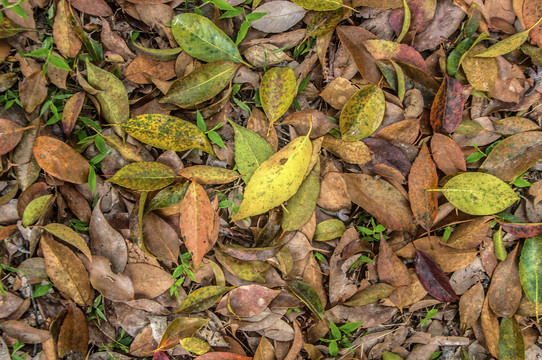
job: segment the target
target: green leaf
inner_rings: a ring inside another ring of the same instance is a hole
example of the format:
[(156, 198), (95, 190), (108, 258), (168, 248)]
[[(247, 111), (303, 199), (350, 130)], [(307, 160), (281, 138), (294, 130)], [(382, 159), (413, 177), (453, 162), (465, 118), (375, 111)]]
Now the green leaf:
[(411, 13), (406, 0), (403, 0), (404, 15), (404, 19), (401, 32), (396, 41), (396, 42), (400, 43), (401, 41), (407, 33), (410, 27), (411, 19)]
[(475, 215), (490, 215), (504, 210), (510, 206), (519, 199), (513, 190), (506, 183), (494, 176), (489, 174), (474, 172), (460, 174), (454, 177), (447, 182), (441, 190), (448, 201), (460, 210), (468, 214)]
[(303, 181), (298, 190), (292, 198), (288, 200), (286, 207), (286, 211), (284, 212), (281, 226), (284, 231), (294, 231), (299, 229), (309, 221), (314, 211), (320, 190), (320, 180), (319, 176), (320, 172), (320, 167), (318, 162), (310, 173)]
[(241, 25), (236, 38), (235, 44), (237, 45), (245, 38), (249, 28), (250, 26), (250, 22), (249, 24), (248, 20), (245, 20)]
[(161, 103), (169, 103), (174, 104), (180, 107), (185, 107), (199, 104), (212, 98), (222, 91), (230, 82), (236, 72), (238, 65), (229, 61), (220, 60), (204, 65), (186, 76), (175, 80), (171, 85), (164, 98), (159, 101)]
[(462, 41), (454, 48), (450, 54), (447, 59), (447, 71), (450, 76), (455, 76), (459, 67), (464, 59), (467, 55), (470, 49), (471, 49), (477, 44), (488, 37), (487, 33), (482, 33), (476, 38), (467, 38)]
[(339, 122), (342, 141), (357, 141), (372, 135), (381, 124), (384, 116), (385, 108), (385, 103), (384, 94), (378, 84), (372, 84), (363, 87), (359, 90), (347, 101), (342, 110)]
[(125, 122), (122, 127), (126, 132), (138, 140), (144, 143), (160, 149), (176, 151), (182, 151), (194, 148), (202, 150), (214, 156), (214, 152), (210, 143), (204, 132), (195, 125), (177, 117), (159, 114), (147, 114), (134, 117)]
[(323, 306), (319, 297), (315, 290), (308, 284), (298, 280), (292, 279), (286, 281), (289, 290), (307, 306), (320, 320), (324, 319), (325, 315)]
[(509, 318), (502, 318), (500, 325), (500, 333), (498, 345), (499, 357), (500, 360), (525, 360), (525, 345), (523, 335), (520, 327), (515, 317), (513, 316)]
[(260, 87), (260, 98), (263, 109), (269, 120), (270, 126), (288, 110), (296, 95), (296, 89), (297, 87), (296, 78), (292, 69), (288, 67), (274, 67), (267, 71), (263, 76)]
[(235, 161), (239, 171), (242, 176), (245, 183), (248, 183), (254, 172), (258, 167), (274, 153), (272, 146), (256, 133), (229, 120), (229, 121), (235, 132)]
[(519, 270), (521, 283), (524, 291), (528, 299), (537, 306), (537, 315), (538, 313), (538, 307), (542, 302), (542, 236), (535, 236), (537, 237), (532, 237), (525, 240), (519, 263)]
[(308, 10), (321, 11), (326, 11), (335, 10), (343, 6), (342, 0), (292, 0), (292, 2)]
[(54, 66), (60, 69), (66, 70), (68, 71), (72, 71), (72, 70), (65, 60), (62, 58), (58, 56), (51, 54), (49, 57), (49, 63)]
[(182, 302), (178, 312), (184, 312), (191, 313), (196, 312), (203, 311), (211, 307), (222, 298), (222, 296), (234, 288), (233, 286), (207, 286), (198, 289), (189, 294), (186, 299)]
[(269, 13), (265, 12), (253, 12), (253, 13), (246, 15), (246, 20), (250, 21), (248, 22), (256, 21), (260, 19)]
[[(94, 95), (100, 104), (102, 117), (110, 124), (114, 124), (119, 125), (125, 122), (130, 117), (129, 102), (127, 92), (122, 82), (114, 75), (90, 63), (87, 58), (86, 62), (88, 82), (91, 86), (100, 91)], [(114, 127), (115, 132), (123, 138), (123, 131), (118, 127)]]
[(337, 327), (333, 321), (330, 321), (330, 329), (331, 339), (338, 340), (342, 339), (341, 338), (341, 332), (338, 327)]
[(241, 56), (237, 47), (228, 36), (208, 19), (203, 16), (196, 14), (184, 13), (176, 16), (172, 22), (172, 31), (176, 41), (184, 51), (193, 57), (206, 62), (211, 62), (219, 60), (225, 60), (235, 62), (242, 62)]
[(235, 10), (235, 8), (224, 0), (206, 0), (205, 3), (211, 2), (213, 4), (218, 8), (221, 10)]
[(261, 214), (281, 204), (291, 198), (296, 193), (302, 182), (310, 162), (312, 150), (312, 145), (308, 135), (296, 138), (276, 153), (263, 162), (256, 170), (253, 174), (245, 189), (244, 198), (237, 213), (232, 219), (234, 221), (247, 217)]
[(313, 240), (316, 241), (328, 241), (342, 236), (345, 231), (345, 224), (341, 220), (337, 219), (331, 219), (318, 223), (315, 230)]
[(141, 191), (151, 191), (161, 189), (170, 184), (175, 180), (176, 176), (175, 172), (168, 166), (157, 162), (136, 162), (125, 166), (118, 171), (113, 177), (106, 181), (128, 188)]
[(28, 18), (28, 15), (27, 15), (25, 10), (24, 9), (21, 5), (16, 5), (12, 7), (12, 9), (16, 15), (17, 14), (20, 17), (25, 19)]
[(22, 220), (22, 224), (26, 227), (31, 225), (35, 223), (45, 212), (52, 201), (55, 195), (50, 194), (48, 195), (41, 196), (33, 200), (28, 204), (24, 210)]

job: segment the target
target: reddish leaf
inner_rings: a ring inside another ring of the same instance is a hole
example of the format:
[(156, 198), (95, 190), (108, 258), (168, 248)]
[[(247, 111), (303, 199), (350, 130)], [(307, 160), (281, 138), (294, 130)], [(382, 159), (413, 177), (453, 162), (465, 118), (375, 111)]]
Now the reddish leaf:
[(430, 119), (431, 125), (435, 132), (442, 133), (452, 133), (460, 123), (462, 119), (462, 114), (464, 105), (463, 92), (463, 88), (459, 81), (446, 75), (446, 76), (437, 93), (431, 108)]
[(6, 119), (0, 118), (0, 156), (5, 154), (12, 150), (19, 142), (24, 132), (19, 130), (22, 128), (17, 124), (11, 121)]
[(410, 284), (410, 276), (407, 268), (404, 264), (394, 253), (383, 237), (380, 243), (380, 248), (377, 261), (377, 268), (379, 279), (383, 282), (396, 287), (403, 286)]
[(233, 353), (225, 352), (212, 352), (199, 356), (193, 360), (251, 360), (254, 358)]
[(107, 17), (113, 15), (113, 12), (107, 3), (103, 0), (71, 0), (70, 2), (73, 7), (78, 10), (84, 13), (95, 16), (100, 16)]
[(509, 317), (514, 315), (520, 303), (523, 291), (521, 286), (518, 263), (516, 256), (519, 244), (510, 252), (504, 261), (498, 264), (494, 271), (489, 289), (487, 295), (489, 301), (489, 305), (492, 311), (498, 316), (505, 317)]
[(431, 158), (427, 145), (428, 144), (424, 144), (413, 164), (408, 178), (409, 188), (409, 195), (411, 206), (415, 219), (426, 231), (430, 229), (436, 217), (438, 208), (438, 193), (426, 190), (430, 189), (434, 189), (438, 187), (438, 177), (435, 164)]
[(165, 353), (162, 351), (155, 351), (153, 355), (153, 360), (169, 360), (169, 358), (166, 353)]
[(431, 140), (431, 148), (432, 156), (439, 169), (447, 175), (454, 174), (460, 172), (466, 172), (466, 166), (465, 157), (459, 146), (449, 137), (435, 132)]
[(381, 76), (380, 71), (376, 65), (373, 57), (365, 47), (360, 40), (376, 39), (376, 36), (363, 28), (355, 26), (339, 26), (337, 29), (337, 33), (341, 42), (345, 48), (349, 51), (353, 58), (360, 73), (364, 79), (372, 83), (378, 83)]
[(521, 238), (536, 237), (534, 236), (542, 235), (542, 223), (507, 223), (498, 221), (504, 231), (516, 237)]
[(455, 302), (459, 300), (459, 298), (451, 286), (449, 280), (440, 267), (433, 259), (423, 252), (416, 249), (415, 264), (416, 271), (422, 285), (429, 294), (439, 300), (447, 302)]
[(375, 40), (370, 40), (364, 41), (364, 45), (373, 57), (377, 60), (392, 60), (408, 64), (421, 70), (426, 72), (428, 70), (427, 65), (420, 53), (410, 46), (405, 44), (400, 44), (396, 42), (377, 39)]
[(82, 91), (75, 94), (66, 102), (62, 115), (62, 129), (64, 134), (68, 137), (71, 133), (79, 116), (81, 110), (85, 99), (85, 92)]

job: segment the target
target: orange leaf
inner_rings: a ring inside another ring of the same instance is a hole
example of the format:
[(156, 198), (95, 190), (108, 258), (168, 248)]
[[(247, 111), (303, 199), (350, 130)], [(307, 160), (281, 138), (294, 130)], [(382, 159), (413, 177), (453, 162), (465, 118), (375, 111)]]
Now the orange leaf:
[(424, 229), (429, 230), (435, 219), (438, 207), (438, 193), (426, 190), (433, 189), (438, 187), (438, 177), (435, 164), (431, 158), (427, 145), (424, 144), (413, 164), (408, 178), (410, 203), (414, 216), (417, 221)]

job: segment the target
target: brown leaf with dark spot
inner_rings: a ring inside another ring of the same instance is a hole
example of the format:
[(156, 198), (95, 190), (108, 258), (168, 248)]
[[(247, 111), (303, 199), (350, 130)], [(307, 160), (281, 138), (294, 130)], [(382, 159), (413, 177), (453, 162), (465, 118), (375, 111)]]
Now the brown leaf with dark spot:
[(67, 183), (58, 187), (59, 190), (63, 198), (74, 215), (80, 220), (86, 222), (90, 222), (92, 212), (88, 203), (82, 194), (71, 184)]
[(438, 208), (438, 196), (437, 192), (426, 190), (438, 188), (438, 177), (436, 167), (429, 153), (427, 144), (424, 144), (413, 164), (408, 178), (410, 203), (415, 220), (426, 230), (430, 230), (436, 216)]
[(438, 133), (452, 133), (461, 122), (464, 104), (463, 93), (463, 87), (459, 81), (446, 75), (446, 76), (439, 89), (434, 100), (431, 108), (430, 119), (431, 125), (434, 131)]
[(64, 134), (68, 137), (72, 132), (81, 111), (85, 98), (85, 92), (80, 91), (69, 98), (64, 107), (62, 114), (62, 129)]
[(338, 128), (338, 126), (330, 121), (325, 114), (320, 111), (312, 109), (305, 109), (300, 111), (297, 111), (291, 114), (283, 121), (279, 124), (282, 125), (289, 124), (293, 126), (299, 136), (303, 136), (309, 133), (312, 121), (312, 129), (310, 133), (310, 139), (314, 139), (326, 135), (332, 128)]
[(534, 237), (542, 234), (542, 223), (509, 223), (498, 221), (504, 231), (518, 238), (523, 238)]
[(62, 358), (67, 354), (71, 352), (76, 353), (78, 352), (82, 357), (85, 357), (88, 348), (89, 336), (89, 331), (86, 318), (82, 311), (72, 303), (69, 306), (67, 313), (62, 323), (58, 337), (57, 344), (59, 357)]
[(380, 242), (380, 248), (377, 260), (377, 270), (380, 281), (396, 287), (404, 286), (410, 284), (410, 276), (407, 268), (399, 258), (394, 253), (383, 237)]
[(505, 260), (498, 264), (494, 271), (489, 289), (487, 295), (491, 309), (497, 316), (505, 317), (509, 317), (514, 315), (520, 303), (523, 291), (521, 286), (518, 263), (516, 256), (518, 250), (519, 244), (509, 253)]
[(449, 137), (442, 134), (436, 133), (432, 136), (431, 143), (431, 150), (433, 158), (438, 168), (447, 175), (450, 175), (461, 172), (466, 172), (466, 166), (465, 157), (459, 146)]
[(429, 256), (416, 248), (415, 265), (416, 271), (421, 283), (430, 295), (441, 301), (450, 302), (454, 302), (459, 300), (459, 298), (451, 286), (447, 277), (443, 272), (437, 262)]

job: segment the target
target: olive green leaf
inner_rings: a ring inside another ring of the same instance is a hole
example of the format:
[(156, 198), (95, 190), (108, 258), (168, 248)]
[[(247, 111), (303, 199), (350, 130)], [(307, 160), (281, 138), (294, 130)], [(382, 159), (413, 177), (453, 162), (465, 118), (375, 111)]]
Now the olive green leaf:
[(283, 217), (281, 226), (284, 231), (294, 231), (299, 229), (309, 221), (314, 211), (320, 190), (320, 180), (319, 176), (320, 172), (320, 164), (318, 162), (303, 181), (299, 188), (293, 197), (289, 199)]
[(328, 241), (342, 236), (346, 229), (344, 222), (338, 219), (331, 219), (318, 223), (316, 227), (313, 239), (315, 241)]
[(182, 78), (175, 80), (171, 85), (164, 98), (159, 101), (161, 103), (169, 103), (174, 104), (180, 107), (185, 107), (199, 104), (212, 98), (222, 91), (230, 82), (235, 72), (239, 65), (229, 61), (221, 60), (206, 64)]
[(175, 180), (176, 176), (175, 172), (168, 166), (157, 162), (137, 162), (125, 166), (118, 171), (114, 176), (106, 181), (128, 188), (141, 191), (151, 191), (161, 189), (170, 184)]
[(347, 101), (342, 110), (339, 122), (341, 137), (342, 141), (354, 141), (363, 139), (373, 134), (382, 122), (385, 110), (385, 103), (384, 94), (377, 83), (362, 87)]
[(247, 184), (256, 169), (275, 152), (269, 143), (256, 133), (229, 120), (229, 121), (235, 132), (235, 161), (243, 179)]
[(335, 10), (343, 6), (342, 0), (292, 0), (292, 2), (308, 10), (321, 11), (326, 11)]
[(179, 312), (193, 313), (194, 312), (204, 311), (212, 306), (221, 299), (222, 296), (234, 288), (233, 286), (207, 286), (198, 289), (188, 295), (186, 299), (184, 299), (178, 311)]
[(140, 141), (160, 149), (176, 151), (181, 151), (196, 148), (206, 152), (214, 156), (214, 151), (209, 141), (204, 132), (195, 125), (182, 119), (173, 116), (158, 114), (143, 114), (130, 119), (123, 124), (122, 128), (129, 134)]
[(50, 194), (51, 195), (47, 195), (41, 196), (31, 201), (26, 207), (23, 213), (22, 222), (23, 226), (28, 226), (34, 224), (45, 212), (53, 199), (54, 195)]
[[(119, 125), (126, 121), (130, 117), (129, 101), (126, 89), (123, 84), (115, 75), (92, 64), (87, 59), (86, 62), (88, 83), (99, 92), (94, 95), (100, 104), (102, 117), (110, 124)], [(123, 131), (115, 125), (114, 130), (119, 136), (123, 137)]]
[(290, 292), (306, 304), (309, 309), (320, 319), (324, 319), (325, 315), (323, 306), (319, 297), (315, 290), (308, 284), (298, 280), (292, 279), (287, 281), (287, 285)]
[(176, 41), (184, 51), (193, 57), (206, 62), (211, 62), (219, 60), (224, 60), (236, 62), (242, 62), (241, 56), (237, 47), (231, 39), (210, 20), (203, 16), (192, 13), (183, 13), (176, 16), (172, 22), (172, 31)]
[(447, 200), (460, 210), (468, 214), (475, 215), (490, 215), (504, 210), (510, 206), (519, 199), (513, 190), (506, 183), (494, 176), (489, 174), (473, 172), (458, 175), (449, 180), (440, 191), (442, 191)]
[(269, 120), (270, 126), (286, 112), (292, 103), (296, 95), (296, 89), (297, 87), (296, 78), (292, 69), (288, 67), (275, 67), (268, 70), (263, 76), (260, 87), (260, 98), (263, 109)]
[(523, 246), (519, 263), (519, 269), (521, 284), (526, 295), (529, 300), (536, 305), (537, 319), (538, 317), (538, 307), (542, 302), (542, 236), (537, 236), (526, 239)]
[(183, 49), (181, 47), (165, 49), (158, 49), (148, 48), (134, 42), (129, 42), (129, 46), (133, 48), (132, 50), (136, 49), (147, 57), (159, 61), (168, 61), (176, 59)]
[(511, 316), (510, 318), (502, 318), (500, 325), (500, 333), (498, 345), (499, 357), (500, 360), (525, 360), (525, 343), (521, 329), (515, 317)]

